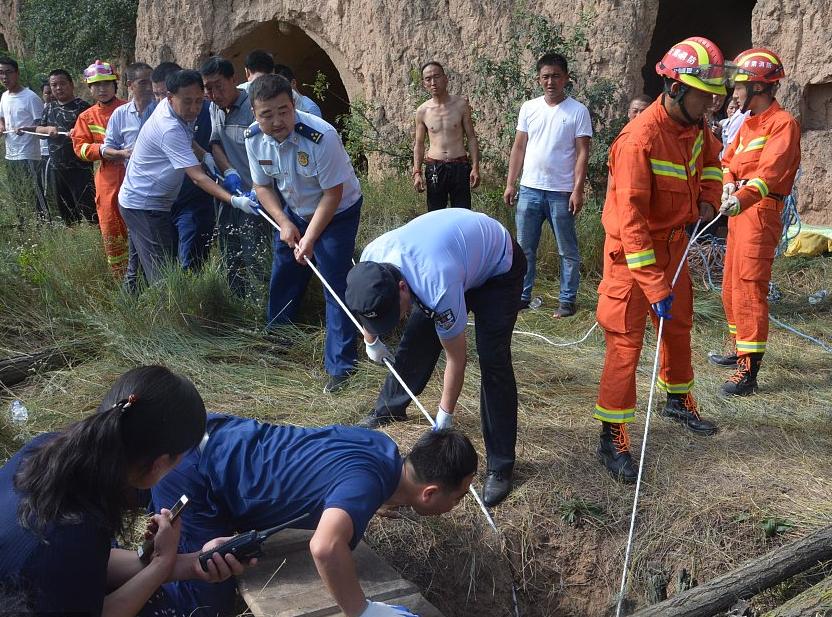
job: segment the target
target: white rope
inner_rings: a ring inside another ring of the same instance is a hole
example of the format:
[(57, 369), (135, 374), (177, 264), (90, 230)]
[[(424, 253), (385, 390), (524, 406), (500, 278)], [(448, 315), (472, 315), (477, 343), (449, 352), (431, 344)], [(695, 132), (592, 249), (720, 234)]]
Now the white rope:
[[(620, 617), (626, 586), (629, 576), (629, 565), (633, 541), (635, 523), (644, 466), (646, 449), (652, 412), (656, 381), (661, 347), (661, 340), (665, 319), (660, 316), (657, 334), (656, 347), (650, 384), (650, 390), (639, 464), (627, 543), (625, 551), (625, 557), (620, 587), (616, 605), (616, 617)], [(690, 248), (702, 234), (718, 220), (721, 214), (717, 213), (714, 219), (700, 231), (696, 233), (703, 220), (699, 219), (689, 242), (682, 256), (670, 285), (672, 291), (684, 266)]]
[[(530, 336), (540, 339), (553, 346), (558, 347), (564, 347), (577, 345), (585, 341), (595, 329), (600, 324), (596, 321), (585, 334), (583, 337), (578, 340), (569, 342), (556, 342), (541, 334), (535, 332), (518, 330), (514, 329), (511, 333), (516, 334)], [(467, 325), (469, 327), (475, 327), (475, 321), (468, 320)]]

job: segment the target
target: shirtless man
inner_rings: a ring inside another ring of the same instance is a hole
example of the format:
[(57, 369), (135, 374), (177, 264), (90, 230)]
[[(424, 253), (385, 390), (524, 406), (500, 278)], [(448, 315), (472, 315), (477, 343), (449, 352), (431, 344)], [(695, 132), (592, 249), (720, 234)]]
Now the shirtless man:
[[(423, 85), (432, 98), (419, 106), (416, 112), (416, 131), (414, 147), (413, 168), (414, 188), (419, 192), (427, 191), (427, 211), (442, 209), (448, 206), (471, 209), (471, 190), (480, 184), (478, 143), (471, 116), (471, 109), (467, 99), (461, 96), (450, 95), (447, 90), (448, 78), (439, 62), (431, 61), (422, 66), (421, 72)], [(425, 157), (425, 137), (429, 137), (430, 146)], [(466, 137), (470, 154), (470, 160), (465, 148)], [(421, 174), (423, 161), (425, 165), (425, 175)]]

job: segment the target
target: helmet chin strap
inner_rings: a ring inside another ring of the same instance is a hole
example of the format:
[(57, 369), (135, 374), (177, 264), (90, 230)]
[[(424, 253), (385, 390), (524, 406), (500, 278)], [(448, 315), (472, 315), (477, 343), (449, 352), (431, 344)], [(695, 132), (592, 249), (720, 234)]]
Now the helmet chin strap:
[(684, 105), (684, 97), (689, 89), (687, 85), (680, 82), (676, 82), (680, 85), (678, 93), (674, 95), (669, 84), (665, 82), (665, 94), (670, 97), (671, 100), (677, 104), (688, 125), (695, 125), (699, 124), (700, 120), (695, 119), (689, 114)]
[(752, 98), (759, 95), (765, 94), (770, 95), (773, 99), (774, 95), (774, 88), (776, 84), (772, 83), (766, 85), (763, 89), (756, 93), (753, 88), (752, 82), (747, 82), (746, 91), (746, 99), (740, 109), (740, 111), (744, 114), (748, 111)]

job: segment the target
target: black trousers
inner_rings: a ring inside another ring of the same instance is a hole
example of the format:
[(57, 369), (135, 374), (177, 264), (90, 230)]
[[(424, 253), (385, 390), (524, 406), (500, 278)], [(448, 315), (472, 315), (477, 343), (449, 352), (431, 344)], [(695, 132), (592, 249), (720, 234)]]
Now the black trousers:
[(447, 162), (438, 161), (425, 163), (425, 173), (427, 204), (428, 211), (440, 210), (450, 206), (471, 209), (471, 201), (470, 178), (471, 166), (468, 161), (453, 161)]
[(91, 169), (83, 168), (60, 168), (49, 165), (48, 170), (49, 193), (55, 200), (61, 217), (68, 226), (79, 222), (83, 219), (91, 223), (97, 223), (97, 215), (95, 205), (95, 194)]
[[(517, 429), (517, 389), (511, 357), (511, 339), (518, 312), (523, 279), (526, 271), (526, 258), (518, 244), (513, 241), (513, 262), (508, 272), (491, 278), (479, 287), (465, 293), (466, 306), (475, 316), (476, 345), (481, 373), (480, 394), (480, 412), (487, 457), (487, 470), (510, 472), (514, 466)], [(435, 368), (442, 347), (433, 322), (418, 307), (414, 307), (407, 322), (395, 356), (394, 367), (416, 396), (423, 391)], [(411, 399), (393, 375), (388, 375), (376, 402), (374, 413), (379, 416), (390, 415), (402, 418)]]

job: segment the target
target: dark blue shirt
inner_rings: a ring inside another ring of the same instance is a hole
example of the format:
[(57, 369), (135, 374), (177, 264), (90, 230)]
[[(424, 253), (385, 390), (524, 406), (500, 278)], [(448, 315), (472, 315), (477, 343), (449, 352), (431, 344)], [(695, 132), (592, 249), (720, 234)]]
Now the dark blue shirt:
[(0, 470), (0, 583), (9, 582), (20, 587), (29, 596), (34, 613), (75, 613), (95, 616), (100, 615), (107, 587), (106, 580), (111, 541), (109, 532), (91, 516), (81, 516), (76, 523), (51, 524), (45, 529), (41, 538), (19, 524), (18, 511), (21, 495), (13, 486), (14, 477), (21, 463), (33, 450), (56, 435), (46, 434), (37, 437), (11, 458)]
[(195, 449), (152, 490), (154, 504), (167, 507), (174, 497), (184, 493), (200, 504), (203, 496), (210, 496), (210, 502), (189, 508), (189, 515), (196, 515), (194, 508), (204, 507), (222, 514), (238, 531), (261, 530), (286, 522), (305, 513), (311, 516), (292, 527), (315, 529), (325, 508), (338, 508), (347, 512), (352, 519), (354, 530), (351, 547), (357, 545), (376, 510), (392, 496), (399, 483), (403, 461), (395, 443), (385, 433), (355, 427), (333, 426), (316, 428), (270, 425), (249, 419), (210, 414), (207, 427), (209, 438), (201, 453)]

